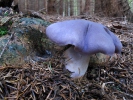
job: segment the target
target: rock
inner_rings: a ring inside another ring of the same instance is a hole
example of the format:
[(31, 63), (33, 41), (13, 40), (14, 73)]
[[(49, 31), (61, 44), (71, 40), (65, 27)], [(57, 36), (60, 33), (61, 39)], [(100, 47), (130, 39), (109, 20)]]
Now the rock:
[[(51, 55), (50, 51), (48, 51), (50, 45), (52, 45), (52, 43), (48, 44), (49, 43), (48, 40), (49, 41), (45, 36), (45, 34), (41, 32), (35, 27), (33, 26), (41, 26), (45, 31), (45, 27), (51, 23), (49, 23), (43, 20), (35, 18), (20, 18), (22, 19), (18, 19), (18, 21), (13, 23), (12, 27), (11, 32), (12, 33), (10, 34), (0, 37), (0, 53), (2, 56), (1, 55), (0, 62), (0, 66), (6, 63), (7, 64), (19, 64), (29, 61), (28, 57), (39, 56), (46, 57)], [(5, 46), (6, 48), (3, 53), (4, 54), (1, 54)], [(11, 38), (11, 34), (14, 35)], [(9, 44), (8, 42), (9, 40)], [(47, 45), (46, 44), (47, 41)]]
[(0, 16), (4, 16), (2, 17), (6, 16), (13, 15), (13, 13), (14, 13), (12, 8), (6, 7), (0, 7)]
[(110, 56), (100, 53), (96, 53), (98, 54), (93, 55), (90, 57), (90, 61), (89, 64), (92, 65), (97, 65), (95, 64), (100, 65), (104, 65), (105, 64), (114, 62), (117, 58), (118, 59), (117, 55), (115, 53), (110, 59)]
[(6, 23), (12, 18), (10, 17), (6, 16), (0, 19), (0, 26), (1, 26)]

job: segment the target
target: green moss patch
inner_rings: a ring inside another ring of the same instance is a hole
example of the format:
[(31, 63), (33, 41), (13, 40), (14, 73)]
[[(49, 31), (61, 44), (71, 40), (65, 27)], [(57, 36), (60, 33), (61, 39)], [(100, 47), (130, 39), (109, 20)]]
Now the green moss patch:
[(0, 29), (0, 36), (6, 35), (8, 31), (8, 28), (4, 26), (1, 26)]

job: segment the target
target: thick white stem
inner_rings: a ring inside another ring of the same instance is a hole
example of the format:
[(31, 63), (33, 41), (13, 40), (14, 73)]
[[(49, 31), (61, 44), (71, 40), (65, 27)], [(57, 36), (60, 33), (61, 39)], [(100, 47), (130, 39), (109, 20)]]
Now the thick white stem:
[(71, 73), (72, 71), (71, 77), (76, 78), (78, 78), (84, 75), (87, 70), (89, 62), (90, 57), (88, 57), (90, 56), (86, 54), (82, 54), (74, 50), (74, 47), (71, 47), (67, 49), (64, 53), (64, 57), (66, 58), (65, 61), (65, 68), (69, 70)]

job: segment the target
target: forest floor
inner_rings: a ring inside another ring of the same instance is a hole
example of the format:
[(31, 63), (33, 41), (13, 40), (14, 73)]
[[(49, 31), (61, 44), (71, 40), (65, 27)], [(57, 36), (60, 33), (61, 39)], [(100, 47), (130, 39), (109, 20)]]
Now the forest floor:
[(82, 19), (90, 20), (92, 21), (101, 23), (105, 25), (119, 37), (123, 45), (122, 54), (121, 58), (113, 62), (109, 62), (105, 64), (103, 64), (89, 65), (88, 70), (85, 75), (85, 76), (79, 79), (74, 80), (69, 77), (68, 73), (64, 73), (63, 69), (64, 65), (62, 61), (62, 51), (58, 51), (52, 58), (48, 59), (44, 62), (32, 63), (26, 63), (22, 65), (15, 65), (5, 64), (2, 66), (0, 66), (0, 98), (4, 99), (5, 100), (129, 100), (133, 99), (133, 24), (126, 21), (125, 19), (121, 18), (102, 18), (94, 16), (88, 16), (83, 15), (81, 16), (62, 17), (60, 16), (41, 16), (41, 18), (45, 20), (53, 23), (54, 22), (60, 21), (68, 19), (77, 19), (75, 18)]

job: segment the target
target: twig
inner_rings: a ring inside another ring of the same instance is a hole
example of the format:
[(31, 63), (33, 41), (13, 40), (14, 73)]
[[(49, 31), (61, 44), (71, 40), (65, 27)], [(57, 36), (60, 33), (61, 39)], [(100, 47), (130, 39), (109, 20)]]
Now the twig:
[[(27, 90), (28, 89), (30, 88), (31, 84), (28, 84), (26, 88), (24, 89), (22, 93), (18, 94), (17, 99), (18, 100)], [(18, 92), (19, 92), (19, 91), (18, 90)]]
[(52, 92), (52, 91), (51, 89), (45, 100), (49, 100), (48, 99), (50, 96)]
[(33, 90), (31, 90), (32, 92), (33, 100), (36, 100), (36, 98), (35, 94)]
[(119, 80), (112, 76), (107, 72), (104, 70), (105, 73), (112, 79), (116, 82), (120, 84), (125, 88), (126, 88), (130, 91), (133, 92), (133, 90), (129, 87), (124, 84), (122, 84)]
[(133, 95), (126, 93), (125, 93), (121, 91), (117, 91), (122, 94), (130, 97), (133, 98)]
[(12, 38), (14, 34), (15, 33), (12, 33), (6, 44), (3, 49), (1, 53), (0, 54), (0, 60), (8, 44)]

